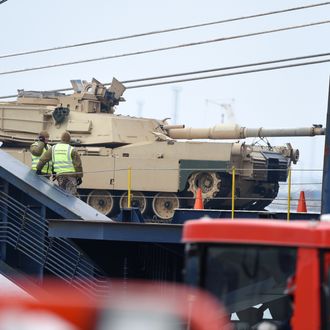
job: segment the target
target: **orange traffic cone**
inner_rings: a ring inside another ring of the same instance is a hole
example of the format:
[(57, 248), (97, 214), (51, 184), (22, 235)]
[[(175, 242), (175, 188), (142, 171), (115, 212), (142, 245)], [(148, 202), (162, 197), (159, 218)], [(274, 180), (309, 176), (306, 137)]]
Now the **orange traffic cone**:
[(301, 190), (300, 195), (297, 208), (297, 212), (305, 212), (305, 213), (307, 212), (307, 208), (305, 198), (305, 194), (303, 190), (302, 192)]
[(194, 209), (204, 209), (202, 194), (202, 192), (201, 188), (197, 188), (196, 197), (194, 205)]

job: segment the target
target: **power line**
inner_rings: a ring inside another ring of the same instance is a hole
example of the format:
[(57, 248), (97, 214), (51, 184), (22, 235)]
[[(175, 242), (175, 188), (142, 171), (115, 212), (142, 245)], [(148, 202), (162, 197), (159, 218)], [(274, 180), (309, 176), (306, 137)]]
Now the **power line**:
[(0, 5), (7, 1), (8, 0), (1, 0), (0, 3)]
[(0, 72), (0, 75), (5, 75), (17, 73), (47, 69), (52, 68), (72, 65), (98, 61), (131, 56), (157, 52), (200, 45), (211, 43), (219, 42), (242, 38), (255, 36), (268, 34), (277, 32), (281, 32), (291, 30), (314, 26), (330, 23), (330, 19), (326, 21), (323, 21), (310, 23), (301, 25), (292, 26), (281, 28), (263, 31), (244, 34), (201, 41), (188, 43), (165, 47), (134, 52), (130, 53), (125, 53), (121, 54), (89, 59), (75, 61), (55, 64), (29, 68), (6, 71)]
[[(318, 57), (330, 56), (330, 53), (321, 53), (317, 54), (295, 57), (282, 59), (251, 63), (239, 65), (223, 67), (196, 71), (192, 71), (188, 72), (165, 75), (135, 79), (127, 80), (121, 83), (130, 83), (143, 81), (163, 79), (175, 77), (182, 76), (197, 74), (208, 73), (218, 71), (237, 69), (255, 66), (259, 66), (272, 64), (285, 62), (303, 60)], [(111, 85), (108, 83), (104, 85)], [(62, 89), (57, 91), (63, 91)]]
[[(41, 49), (9, 54), (0, 55), (0, 59), (33, 54), (54, 51), (71, 48), (86, 46), (97, 44), (134, 38), (141, 37), (158, 34), (166, 33), (196, 28), (226, 23), (242, 20), (244, 20), (261, 17), (290, 12), (301, 10), (328, 5), (330, 4), (330, 2), (325, 2), (321, 3), (289, 8), (281, 10), (274, 11), (239, 17), (210, 22), (167, 29), (162, 30), (158, 30), (136, 34), (129, 35), (110, 38), (74, 44)], [(6, 1), (8, 0), (3, 0), (3, 2)]]
[[(150, 77), (146, 77), (127, 80), (120, 81), (124, 84), (154, 80), (164, 79), (178, 77), (183, 76), (200, 74), (221, 71), (231, 70), (259, 66), (274, 64), (293, 61), (297, 61), (315, 58), (320, 57), (330, 56), (330, 52), (326, 53), (322, 53), (310, 55), (288, 58), (258, 62), (244, 64), (231, 66), (222, 67), (202, 70), (171, 74), (167, 75), (163, 75)], [(64, 88), (51, 90), (48, 92), (61, 92), (74, 90), (71, 88)], [(14, 95), (0, 96), (0, 99), (10, 98), (17, 97), (17, 94)], [(105, 83), (105, 86), (112, 84), (110, 83)], [(129, 88), (137, 88), (133, 86), (134, 87), (126, 87)], [(306, 62), (307, 64), (312, 62)]]
[(265, 68), (250, 70), (241, 71), (229, 73), (199, 77), (182, 79), (174, 80), (170, 81), (162, 82), (147, 84), (131, 86), (127, 87), (127, 89), (140, 88), (145, 87), (149, 87), (168, 84), (169, 84), (192, 81), (207, 79), (223, 77), (238, 75), (244, 74), (255, 73), (265, 71), (269, 71), (273, 70), (289, 68), (308, 65), (319, 64), (323, 63), (330, 62), (330, 58), (325, 60), (313, 61), (301, 63), (292, 64)]

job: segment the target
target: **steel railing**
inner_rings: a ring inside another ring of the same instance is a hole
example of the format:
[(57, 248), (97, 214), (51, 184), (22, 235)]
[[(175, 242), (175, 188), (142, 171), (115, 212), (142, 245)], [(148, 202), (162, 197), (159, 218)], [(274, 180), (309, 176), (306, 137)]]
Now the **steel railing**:
[(22, 204), (4, 192), (0, 191), (0, 223), (0, 242), (8, 245), (13, 249), (18, 251), (38, 264), (43, 270), (65, 281), (76, 288), (85, 292), (91, 295), (101, 295), (106, 292), (109, 287), (109, 282), (104, 274), (82, 251), (77, 248), (73, 242), (62, 238), (48, 237), (48, 220), (44, 218), (32, 209), (35, 206)]

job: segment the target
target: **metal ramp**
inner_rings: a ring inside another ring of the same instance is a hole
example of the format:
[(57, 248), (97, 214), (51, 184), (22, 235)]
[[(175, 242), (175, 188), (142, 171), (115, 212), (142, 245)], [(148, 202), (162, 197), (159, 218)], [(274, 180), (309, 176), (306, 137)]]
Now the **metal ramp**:
[(64, 238), (49, 238), (48, 233), (48, 219), (63, 219), (70, 218), (83, 223), (85, 219), (96, 219), (111, 222), (111, 220), (75, 197), (67, 194), (45, 178), (40, 178), (25, 165), (6, 153), (0, 150), (0, 260), (20, 273), (32, 275), (37, 282), (42, 282), (45, 275), (53, 275), (90, 294), (94, 295), (106, 291), (108, 284), (105, 275), (72, 241)]
[(36, 175), (30, 168), (4, 151), (0, 150), (0, 178), (11, 185), (15, 186), (21, 193), (29, 195), (32, 198), (57, 214), (64, 219), (101, 220), (111, 221), (112, 220), (72, 195), (66, 193), (61, 189), (47, 179)]

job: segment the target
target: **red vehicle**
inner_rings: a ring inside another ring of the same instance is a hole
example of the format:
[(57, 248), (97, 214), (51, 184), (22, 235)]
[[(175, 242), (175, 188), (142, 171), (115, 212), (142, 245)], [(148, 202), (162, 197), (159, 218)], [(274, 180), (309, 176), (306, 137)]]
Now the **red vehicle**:
[(229, 322), (225, 311), (216, 300), (208, 294), (197, 289), (188, 288), (181, 285), (142, 283), (109, 282), (109, 294), (102, 293), (102, 297), (95, 298), (89, 297), (84, 293), (77, 291), (71, 287), (57, 282), (44, 283), (42, 289), (34, 287), (28, 288), (29, 295), (6, 290), (1, 287), (0, 294), (0, 329), (15, 329), (33, 330), (37, 329), (76, 330), (132, 330), (136, 329), (151, 330), (224, 330)]
[(189, 284), (203, 288), (211, 292), (219, 298), (231, 314), (231, 321), (235, 329), (264, 329), (321, 330), (330, 329), (330, 311), (329, 307), (330, 279), (330, 222), (316, 222), (296, 221), (292, 222), (268, 220), (245, 220), (208, 220), (188, 221), (184, 226), (183, 241), (187, 243), (186, 270), (186, 280)]

